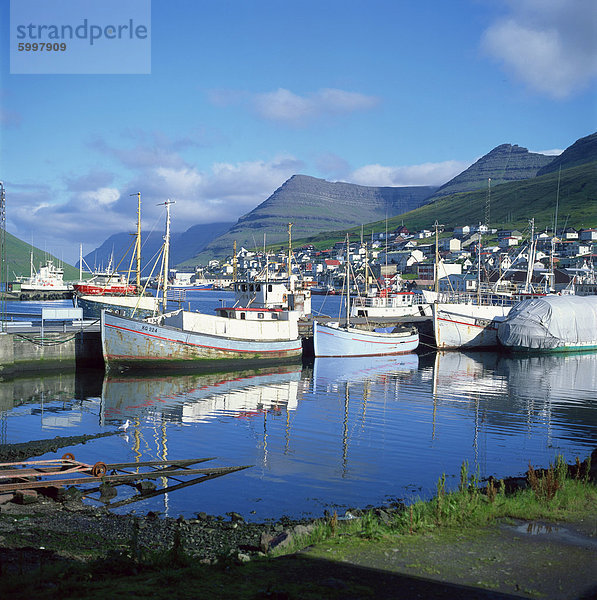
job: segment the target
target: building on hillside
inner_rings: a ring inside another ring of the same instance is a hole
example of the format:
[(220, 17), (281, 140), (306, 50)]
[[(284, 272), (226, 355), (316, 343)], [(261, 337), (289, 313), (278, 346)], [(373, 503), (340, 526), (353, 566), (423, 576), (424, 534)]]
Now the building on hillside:
[(471, 234), (471, 228), (468, 224), (463, 226), (458, 226), (454, 227), (454, 235), (458, 237), (465, 237)]
[[(436, 263), (430, 261), (417, 264), (418, 279), (425, 280), (435, 280), (436, 267)], [(450, 275), (458, 275), (462, 274), (462, 265), (459, 263), (447, 263), (441, 260), (437, 270), (439, 278), (446, 277)]]
[(582, 241), (597, 241), (597, 229), (593, 228), (591, 229), (584, 229), (580, 231), (579, 235), (579, 239)]
[(452, 238), (444, 238), (439, 240), (438, 245), (440, 250), (450, 252), (456, 252), (460, 251), (462, 247), (462, 243), (460, 239), (454, 237)]

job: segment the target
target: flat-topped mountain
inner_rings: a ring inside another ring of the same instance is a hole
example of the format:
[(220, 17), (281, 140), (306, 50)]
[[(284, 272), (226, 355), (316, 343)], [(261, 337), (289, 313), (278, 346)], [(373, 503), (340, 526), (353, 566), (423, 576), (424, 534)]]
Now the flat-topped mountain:
[(555, 157), (531, 152), (524, 148), (517, 145), (503, 144), (498, 146), (485, 155), (464, 171), (438, 189), (433, 195), (430, 201), (457, 193), (472, 191), (487, 187), (490, 177), (492, 187), (499, 184), (514, 181), (530, 179), (536, 176), (538, 171), (553, 161)]
[(202, 262), (207, 258), (230, 255), (235, 239), (238, 246), (253, 247), (263, 245), (264, 236), (267, 244), (287, 241), (287, 224), (293, 222), (292, 237), (297, 238), (328, 230), (342, 230), (372, 221), (394, 216), (422, 206), (437, 188), (431, 186), (395, 187), (373, 187), (340, 182), (332, 182), (304, 175), (294, 175), (257, 207), (239, 220), (228, 232), (212, 241), (200, 255), (193, 258), (194, 262)]

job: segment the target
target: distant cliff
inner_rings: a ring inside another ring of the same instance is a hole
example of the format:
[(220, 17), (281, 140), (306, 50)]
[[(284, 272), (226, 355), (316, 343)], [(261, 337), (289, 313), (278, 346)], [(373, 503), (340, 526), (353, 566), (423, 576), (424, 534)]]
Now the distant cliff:
[(264, 236), (267, 244), (287, 241), (287, 223), (293, 222), (292, 238), (300, 238), (322, 231), (337, 231), (403, 213), (423, 205), (436, 188), (431, 186), (397, 187), (372, 187), (340, 182), (332, 182), (304, 175), (294, 175), (257, 207), (239, 220), (230, 230), (210, 243), (196, 259), (200, 261), (212, 256), (223, 256), (231, 254), (234, 240), (239, 246), (252, 247), (262, 245)]
[(433, 201), (457, 193), (473, 191), (487, 187), (489, 177), (493, 186), (503, 183), (529, 179), (535, 177), (541, 169), (553, 161), (555, 157), (531, 152), (524, 148), (517, 145), (503, 144), (498, 146), (485, 155), (467, 169), (439, 188), (429, 200)]
[[(184, 232), (171, 234), (170, 255), (169, 265), (176, 265), (199, 253), (216, 237), (229, 229), (233, 223), (227, 222), (194, 225)], [(96, 249), (84, 257), (84, 262), (92, 269), (106, 268), (113, 255), (113, 268), (117, 267), (121, 272), (129, 269), (133, 238), (132, 233), (119, 233), (111, 236), (107, 239)], [(163, 232), (154, 232), (150, 234), (142, 232), (142, 275), (149, 275), (156, 257), (163, 243)], [(118, 267), (118, 264), (126, 254), (127, 256)], [(158, 268), (153, 275), (157, 274)]]
[(566, 169), (571, 167), (575, 167), (593, 161), (597, 161), (597, 132), (588, 136), (581, 138), (569, 147), (560, 155), (553, 160), (539, 171), (537, 175), (542, 175), (562, 169)]

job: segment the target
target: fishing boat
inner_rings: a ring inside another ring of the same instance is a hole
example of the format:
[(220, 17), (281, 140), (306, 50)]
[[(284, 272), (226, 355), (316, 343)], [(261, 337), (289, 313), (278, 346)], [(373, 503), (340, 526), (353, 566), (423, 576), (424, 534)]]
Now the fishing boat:
[[(364, 329), (351, 326), (350, 321), (351, 306), (350, 299), (350, 267), (348, 259), (346, 265), (346, 320), (344, 324), (338, 322), (329, 322), (325, 324), (317, 320), (313, 321), (313, 333), (314, 353), (315, 357), (375, 356), (409, 353), (414, 351), (419, 346), (419, 335), (417, 329), (406, 327), (368, 328)], [(348, 238), (346, 242), (348, 248)]]
[(433, 326), (436, 348), (441, 349), (475, 348), (476, 349), (498, 347), (497, 334), (499, 322), (503, 320), (511, 309), (511, 305), (489, 304), (485, 305), (460, 302), (454, 303), (443, 303), (437, 302), (432, 304)]
[[(112, 257), (106, 271), (98, 272), (88, 281), (83, 281), (80, 272), (80, 282), (75, 285), (75, 293), (73, 297), (73, 306), (82, 308), (85, 319), (99, 319), (102, 311), (106, 309), (122, 316), (137, 317), (153, 316), (157, 314), (160, 301), (158, 297), (152, 295), (141, 286), (141, 196), (138, 192), (138, 215), (134, 254), (136, 254), (136, 283), (130, 282), (126, 274), (120, 274), (112, 269)], [(80, 269), (82, 269), (83, 259), (81, 253), (80, 262)]]
[(23, 300), (28, 299), (56, 299), (71, 298), (73, 286), (63, 281), (64, 271), (61, 267), (55, 266), (53, 260), (49, 260), (37, 270), (34, 265), (33, 258), (33, 253), (30, 254), (30, 277), (17, 277), (15, 282), (9, 283), (8, 290), (16, 294), (20, 294), (19, 298)]
[(324, 324), (315, 319), (313, 326), (314, 353), (316, 357), (378, 356), (411, 353), (419, 346), (419, 335), (416, 328), (380, 328), (369, 331), (352, 327), (348, 324), (342, 325), (338, 322), (331, 322)]
[(517, 352), (569, 352), (597, 350), (597, 296), (552, 295), (541, 298), (532, 299), (522, 302), (512, 309), (506, 319), (499, 324), (498, 337), (500, 344), (506, 349)]
[(109, 268), (104, 271), (95, 271), (90, 279), (85, 281), (80, 281), (73, 284), (73, 288), (75, 293), (80, 296), (104, 296), (108, 295), (115, 296), (124, 296), (136, 293), (136, 286), (128, 281), (126, 275), (114, 272)]
[(105, 363), (110, 368), (164, 368), (210, 370), (226, 367), (243, 367), (253, 363), (288, 362), (301, 359), (302, 343), (298, 333), (298, 314), (291, 311), (223, 307), (216, 309), (216, 316), (179, 309), (153, 318), (135, 319), (117, 315), (106, 310), (102, 311), (101, 326), (102, 348)]
[(302, 342), (298, 332), (299, 312), (290, 310), (247, 307), (220, 307), (211, 315), (181, 309), (165, 312), (168, 280), (163, 275), (168, 272), (168, 255), (170, 232), (170, 201), (165, 204), (167, 210), (164, 258), (162, 263), (163, 301), (163, 314), (143, 319), (125, 317), (103, 309), (101, 317), (101, 332), (103, 357), (108, 368), (161, 368), (211, 370), (223, 368), (243, 367), (253, 363), (261, 364), (299, 360), (302, 354)]
[[(545, 296), (544, 292), (534, 291), (531, 284), (535, 251), (534, 221), (530, 220), (531, 230), (527, 261), (527, 272), (525, 284), (521, 290), (505, 291), (500, 288), (501, 277), (490, 289), (481, 279), (480, 247), (478, 253), (477, 292), (438, 292), (437, 268), (436, 271), (436, 292), (424, 291), (423, 295), (432, 308), (433, 327), (436, 347), (443, 350), (463, 349), (497, 349), (499, 345), (498, 340), (498, 326), (506, 318), (513, 306), (526, 299)], [(440, 264), (437, 249), (437, 230), (436, 232), (436, 264)]]

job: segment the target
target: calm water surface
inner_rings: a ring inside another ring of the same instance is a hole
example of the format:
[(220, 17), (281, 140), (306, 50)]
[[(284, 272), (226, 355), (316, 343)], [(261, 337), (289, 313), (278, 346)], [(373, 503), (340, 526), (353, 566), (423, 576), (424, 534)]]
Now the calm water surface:
[(0, 383), (0, 444), (115, 430), (128, 418), (133, 424), (126, 433), (59, 450), (59, 454), (69, 451), (86, 463), (216, 456), (213, 466), (254, 465), (249, 469), (117, 510), (159, 511), (172, 516), (193, 516), (198, 510), (220, 515), (233, 510), (252, 520), (290, 516), (321, 516), (324, 509), (378, 505), (389, 499), (427, 498), (434, 493), (437, 479), (445, 472), (449, 486), (456, 487), (463, 459), (480, 477), (522, 475), (529, 465), (546, 466), (560, 453), (570, 462), (591, 452), (597, 442), (597, 353), (564, 356), (514, 357), (492, 353), (462, 353), (456, 352), (369, 358), (319, 359), (305, 365), (212, 375), (159, 376), (144, 377), (87, 373), (39, 376)]

